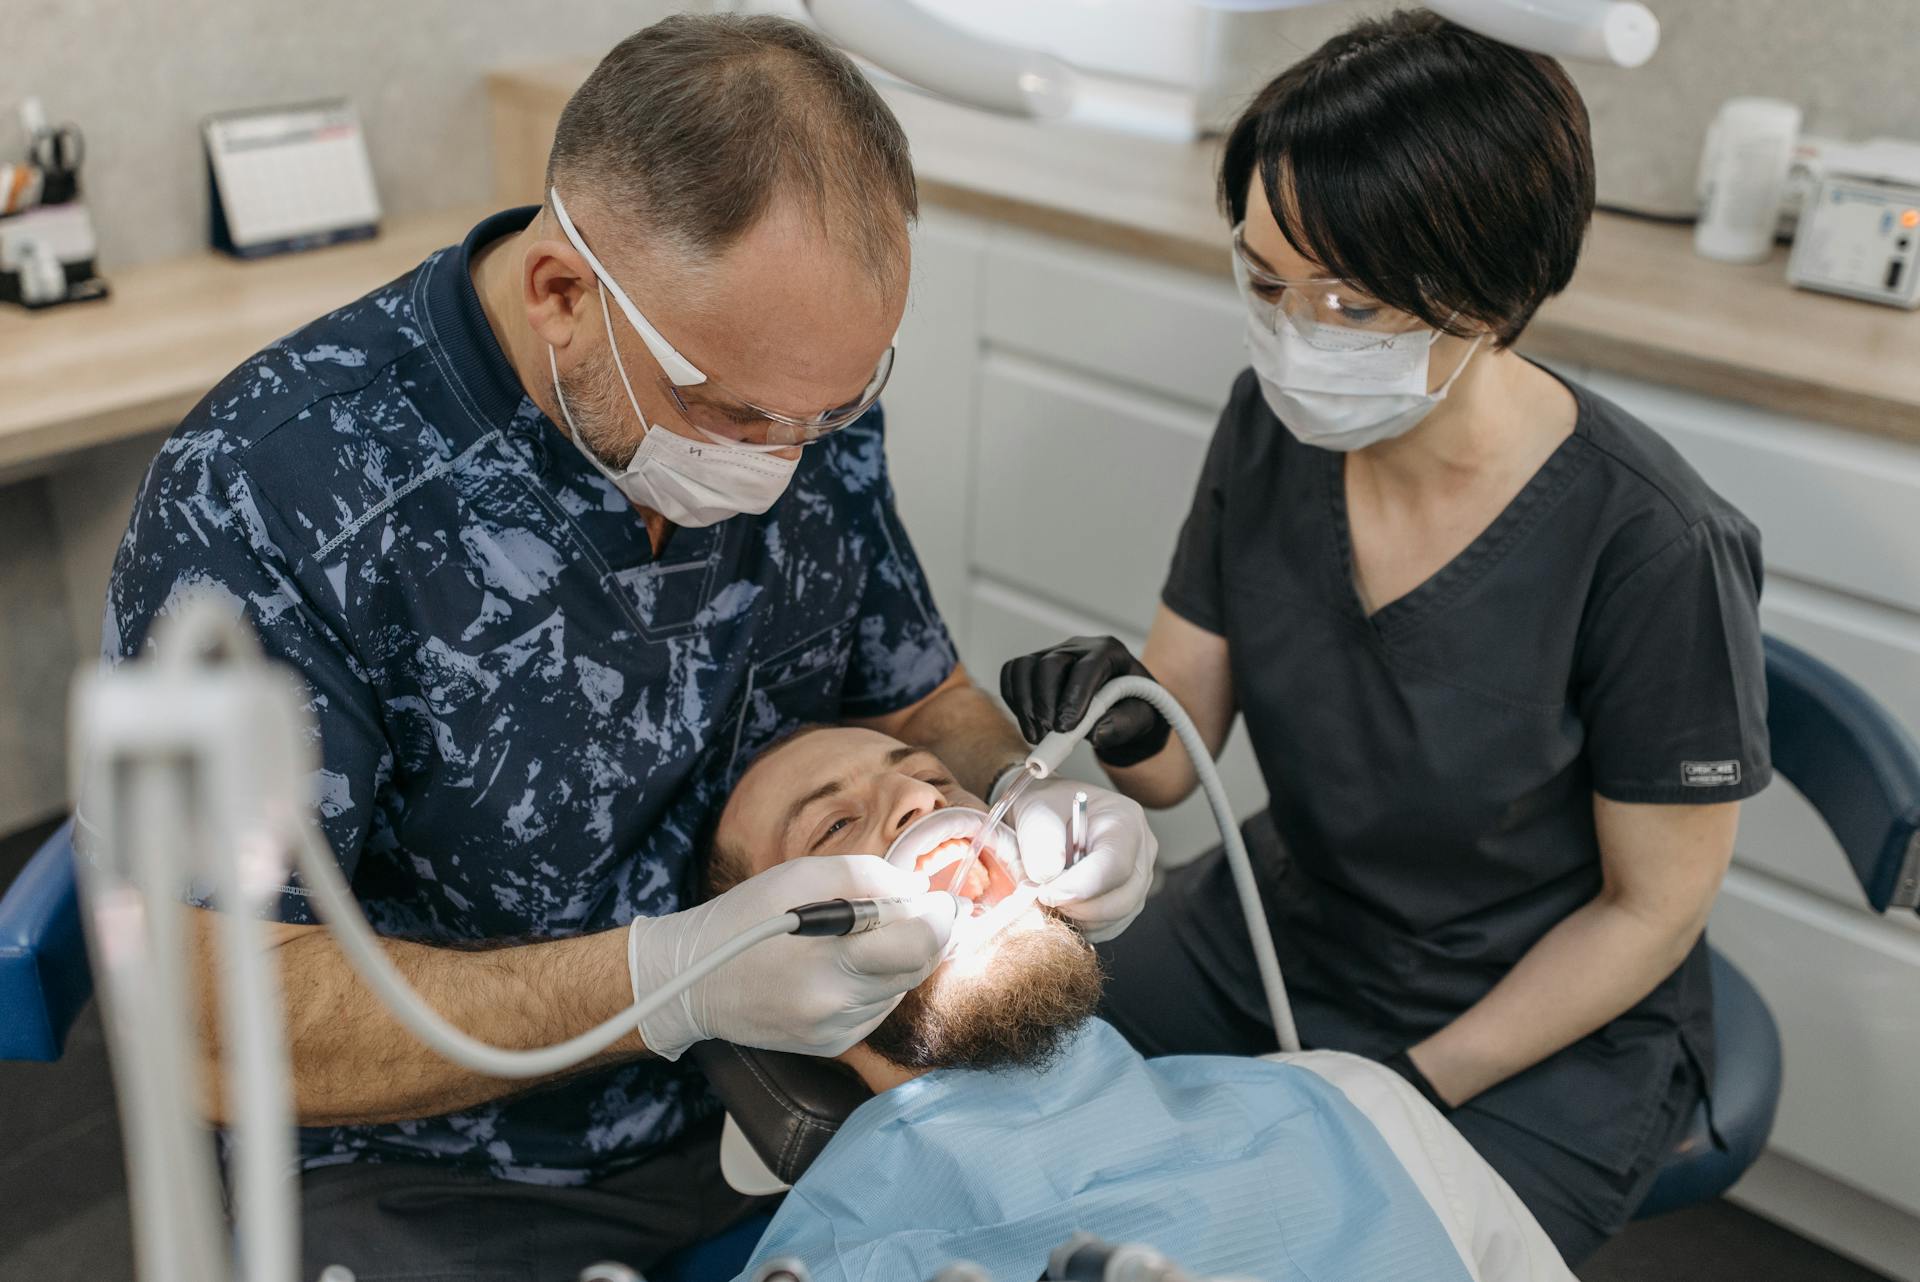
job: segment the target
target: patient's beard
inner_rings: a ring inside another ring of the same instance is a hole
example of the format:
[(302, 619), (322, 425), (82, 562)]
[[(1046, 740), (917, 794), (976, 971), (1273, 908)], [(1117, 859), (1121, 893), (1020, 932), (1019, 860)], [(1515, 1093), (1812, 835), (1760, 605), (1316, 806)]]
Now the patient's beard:
[(975, 1069), (1038, 1068), (1050, 1063), (1072, 1033), (1092, 1015), (1100, 998), (1102, 977), (1097, 956), (1084, 938), (1048, 908), (1038, 926), (1015, 926), (985, 946), (993, 953), (977, 971), (970, 965), (944, 965), (922, 984), (907, 993), (897, 1007), (866, 1039), (866, 1046), (887, 1061), (909, 1071), (956, 1067)]

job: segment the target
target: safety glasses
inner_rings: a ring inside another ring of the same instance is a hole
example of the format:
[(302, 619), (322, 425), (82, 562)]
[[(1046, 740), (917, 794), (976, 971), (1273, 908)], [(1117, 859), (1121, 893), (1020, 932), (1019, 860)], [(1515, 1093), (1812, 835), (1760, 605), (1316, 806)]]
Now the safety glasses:
[(1232, 229), (1235, 281), (1257, 321), (1278, 334), (1284, 319), (1309, 345), (1326, 350), (1365, 350), (1389, 345), (1406, 334), (1430, 332), (1430, 327), (1416, 316), (1388, 307), (1338, 278), (1285, 279), (1272, 274), (1247, 250), (1243, 222)]
[(843, 404), (813, 415), (795, 416), (768, 409), (732, 393), (681, 355), (643, 314), (590, 249), (572, 221), (556, 188), (549, 188), (549, 198), (560, 226), (573, 248), (583, 256), (603, 289), (612, 297), (661, 370), (661, 386), (684, 419), (695, 428), (745, 444), (787, 446), (807, 444), (857, 421), (876, 403), (890, 376), (896, 349), (890, 344), (861, 394)]

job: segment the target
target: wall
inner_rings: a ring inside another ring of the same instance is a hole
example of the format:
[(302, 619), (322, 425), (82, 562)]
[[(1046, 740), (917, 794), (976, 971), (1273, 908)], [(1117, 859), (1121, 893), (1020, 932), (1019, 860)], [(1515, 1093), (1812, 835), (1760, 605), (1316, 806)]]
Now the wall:
[(663, 0), (572, 0), (561, 6), (530, 0), (107, 0), (7, 0), (5, 74), (0, 86), (0, 154), (12, 159), (22, 149), (15, 105), (22, 95), (39, 94), (55, 121), (74, 120), (88, 137), (86, 189), (101, 239), (104, 270), (187, 253), (206, 243), (206, 181), (198, 125), (202, 116), (220, 110), (345, 95), (359, 106), (383, 205), (392, 214), (483, 201), (489, 193), (487, 116), (481, 80), (486, 71), (510, 64), (601, 53), (626, 35), (674, 9), (709, 7)]
[[(1602, 201), (1641, 209), (1691, 212), (1698, 157), (1708, 122), (1726, 97), (1755, 94), (1783, 97), (1802, 105), (1810, 132), (1847, 137), (1893, 134), (1920, 140), (1920, 80), (1915, 77), (1914, 5), (1864, 0), (1646, 0), (1663, 24), (1663, 45), (1653, 62), (1639, 71), (1569, 64), (1592, 112)], [(1357, 14), (1399, 7), (1379, 0), (1350, 0), (1286, 15), (1284, 48), (1275, 52), (1276, 69), (1348, 24)]]
[[(0, 157), (20, 153), (17, 98), (38, 93), (56, 121), (74, 120), (86, 133), (89, 149), (85, 180), (108, 276), (137, 263), (195, 253), (205, 242), (207, 189), (197, 123), (206, 113), (236, 107), (346, 94), (359, 105), (384, 206), (392, 214), (485, 201), (491, 189), (489, 122), (482, 81), (486, 71), (517, 63), (602, 53), (620, 38), (674, 9), (707, 7), (664, 0), (573, 0), (561, 7), (530, 0), (336, 0), (321, 4), (271, 0), (3, 0), (6, 71), (0, 79)], [(59, 810), (65, 798), (64, 724), (67, 677), (98, 646), (102, 585), (136, 488), (158, 435), (70, 457), (48, 475), (0, 480), (0, 834)]]

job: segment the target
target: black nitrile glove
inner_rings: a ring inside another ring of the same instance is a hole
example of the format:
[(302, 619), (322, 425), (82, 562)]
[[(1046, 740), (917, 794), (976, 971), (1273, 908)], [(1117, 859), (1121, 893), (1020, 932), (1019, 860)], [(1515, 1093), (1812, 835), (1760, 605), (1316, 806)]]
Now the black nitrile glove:
[[(1113, 678), (1130, 675), (1151, 677), (1151, 673), (1116, 638), (1110, 637), (1075, 637), (1046, 649), (1008, 661), (1001, 670), (1001, 691), (1027, 740), (1036, 743), (1052, 732), (1070, 730), (1079, 724), (1095, 694)], [(1114, 767), (1130, 767), (1153, 757), (1164, 748), (1172, 728), (1150, 705), (1136, 698), (1118, 702), (1095, 726), (1087, 740), (1100, 761)]]
[(1439, 1093), (1414, 1062), (1405, 1049), (1381, 1061), (1383, 1065), (1399, 1074), (1443, 1115), (1452, 1113), (1455, 1109)]

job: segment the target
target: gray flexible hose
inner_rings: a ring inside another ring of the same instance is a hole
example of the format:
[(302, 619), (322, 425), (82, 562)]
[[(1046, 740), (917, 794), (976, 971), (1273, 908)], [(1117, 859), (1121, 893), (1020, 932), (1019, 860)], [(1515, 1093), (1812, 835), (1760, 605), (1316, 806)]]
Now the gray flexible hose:
[(1175, 696), (1145, 676), (1122, 676), (1111, 681), (1094, 696), (1082, 721), (1072, 730), (1050, 734), (1037, 745), (1028, 760), (1052, 775), (1114, 704), (1133, 697), (1149, 703), (1169, 722), (1189, 757), (1216, 820), (1240, 902), (1280, 1051), (1297, 1052), (1301, 1047), (1260, 894), (1239, 828), (1207, 745)]
[(297, 858), (302, 877), (348, 962), (400, 1021), (434, 1051), (472, 1071), (503, 1078), (540, 1077), (563, 1071), (607, 1049), (659, 1007), (748, 949), (799, 927), (800, 919), (791, 912), (772, 917), (733, 938), (674, 977), (672, 981), (589, 1030), (552, 1046), (530, 1049), (501, 1048), (476, 1039), (448, 1021), (411, 987), (389, 958), (353, 898), (325, 839), (311, 822), (301, 822)]

